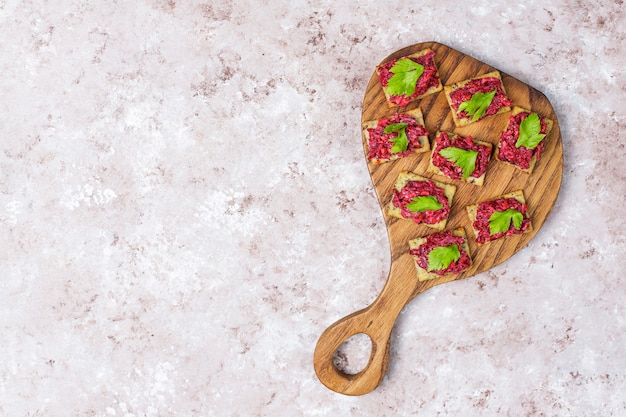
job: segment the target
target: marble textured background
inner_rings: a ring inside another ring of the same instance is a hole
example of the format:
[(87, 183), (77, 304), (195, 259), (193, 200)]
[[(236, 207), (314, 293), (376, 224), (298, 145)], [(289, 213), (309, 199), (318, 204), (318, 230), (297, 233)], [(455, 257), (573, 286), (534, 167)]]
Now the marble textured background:
[[(528, 0), (522, 3), (434, 0), (418, 2), (188, 0), (89, 1), (67, 0), (1, 0), (0, 13), (0, 416), (415, 416), (622, 416), (626, 414), (626, 244), (623, 202), (626, 198), (624, 97), (626, 92), (626, 6), (623, 1)], [(393, 50), (430, 39), (444, 43), (487, 62), (546, 93), (559, 116), (564, 146), (565, 169), (559, 200), (547, 222), (528, 247), (503, 264), (480, 276), (434, 288), (414, 300), (402, 313), (393, 334), (388, 375), (375, 392), (355, 398), (332, 393), (316, 381), (311, 356), (319, 334), (333, 321), (372, 302), (385, 282), (390, 262), (385, 226), (363, 158), (359, 128), (361, 99), (375, 65)]]

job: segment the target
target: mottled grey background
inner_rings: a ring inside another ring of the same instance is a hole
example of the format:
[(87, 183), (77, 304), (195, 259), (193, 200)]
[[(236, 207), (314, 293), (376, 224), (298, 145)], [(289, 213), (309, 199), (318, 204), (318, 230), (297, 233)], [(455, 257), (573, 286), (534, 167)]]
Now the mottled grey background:
[[(626, 8), (622, 1), (529, 0), (524, 2), (392, 1), (208, 1), (142, 0), (131, 2), (0, 0), (0, 403), (1, 416), (426, 416), (622, 416), (626, 414), (626, 270), (624, 136)], [(549, 219), (530, 245), (505, 263), (479, 276), (434, 288), (419, 296), (402, 313), (392, 337), (391, 366), (379, 389), (353, 399), (330, 392), (316, 380), (311, 357), (319, 334), (333, 321), (372, 302), (388, 277), (389, 253), (386, 231), (363, 157), (359, 127), (362, 96), (376, 64), (393, 51), (413, 43), (439, 41), (486, 62), (546, 93), (558, 114), (564, 145), (564, 177), (559, 199)]]

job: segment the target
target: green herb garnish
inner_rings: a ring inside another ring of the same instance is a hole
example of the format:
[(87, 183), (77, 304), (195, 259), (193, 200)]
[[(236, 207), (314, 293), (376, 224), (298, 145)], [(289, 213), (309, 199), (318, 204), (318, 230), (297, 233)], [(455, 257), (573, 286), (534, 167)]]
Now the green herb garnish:
[(398, 132), (396, 137), (389, 139), (393, 144), (391, 151), (393, 153), (399, 153), (404, 152), (407, 150), (409, 142), (407, 137), (406, 132), (407, 123), (394, 123), (386, 126), (384, 130), (384, 134), (389, 134), (394, 132)]
[(436, 197), (432, 196), (417, 196), (406, 206), (408, 210), (415, 213), (420, 212), (431, 210), (437, 210), (442, 209), (443, 205)]
[(539, 117), (537, 113), (532, 113), (525, 118), (521, 123), (519, 136), (515, 144), (516, 148), (523, 146), (529, 149), (534, 149), (546, 135), (540, 133), (541, 125)]
[(508, 209), (503, 211), (497, 211), (492, 214), (489, 219), (490, 235), (493, 235), (497, 233), (506, 232), (509, 228), (512, 221), (515, 229), (520, 230), (523, 220), (524, 216), (520, 211), (513, 209)]
[(460, 251), (458, 245), (452, 244), (453, 245), (437, 247), (431, 250), (428, 255), (428, 271), (442, 270), (448, 267), (452, 262), (457, 261), (460, 257)]
[(462, 171), (462, 179), (465, 180), (475, 169), (476, 162), (478, 154), (478, 151), (474, 150), (466, 150), (455, 147), (450, 147), (439, 150), (439, 154), (450, 161), (456, 166), (460, 167)]
[(388, 81), (385, 91), (388, 95), (401, 96), (410, 97), (415, 91), (417, 81), (424, 71), (424, 66), (408, 58), (404, 58), (397, 61), (389, 71), (394, 74)]
[(403, 122), (401, 123), (393, 123), (388, 125), (384, 128), (384, 132), (385, 134), (389, 134), (405, 128), (406, 128), (408, 124)]
[(488, 93), (478, 92), (472, 95), (470, 99), (461, 103), (458, 108), (458, 112), (465, 111), (468, 116), (473, 116), (472, 123), (482, 117), (491, 103), (495, 95), (497, 90), (494, 90)]

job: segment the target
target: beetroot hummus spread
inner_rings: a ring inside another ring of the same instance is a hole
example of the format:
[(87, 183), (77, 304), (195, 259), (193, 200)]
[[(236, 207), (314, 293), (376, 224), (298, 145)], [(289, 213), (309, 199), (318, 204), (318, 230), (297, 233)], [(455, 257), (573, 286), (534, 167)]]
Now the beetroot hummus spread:
[(465, 150), (473, 150), (478, 152), (474, 171), (469, 176), (477, 178), (484, 174), (487, 168), (491, 151), (489, 147), (482, 145), (473, 142), (471, 136), (464, 137), (457, 135), (453, 141), (446, 132), (440, 132), (435, 143), (435, 149), (432, 155), (432, 162), (443, 174), (452, 179), (461, 180), (463, 176), (462, 168), (453, 164), (450, 160), (439, 154), (440, 150), (451, 146)]
[(384, 130), (388, 125), (398, 123), (407, 123), (405, 131), (408, 141), (408, 146), (406, 151), (393, 154), (402, 157), (414, 153), (412, 149), (421, 148), (419, 140), (419, 136), (425, 136), (429, 135), (424, 126), (418, 124), (417, 120), (408, 114), (396, 113), (392, 117), (379, 120), (375, 128), (368, 128), (369, 137), (368, 144), (369, 151), (367, 156), (368, 160), (375, 159), (389, 159), (392, 155), (392, 151), (393, 144), (390, 139), (396, 138), (400, 132), (396, 131), (391, 133), (384, 133)]
[(511, 105), (511, 100), (508, 99), (503, 90), (501, 80), (495, 77), (485, 77), (471, 80), (463, 86), (453, 91), (449, 94), (452, 106), (459, 118), (469, 119), (473, 118), (464, 111), (458, 112), (460, 104), (471, 99), (472, 95), (476, 93), (489, 93), (496, 90), (496, 94), (480, 119), (497, 113), (500, 108)]
[[(542, 140), (534, 149), (529, 149), (523, 146), (517, 147), (515, 145), (520, 133), (520, 126), (523, 120), (532, 113), (526, 112), (520, 112), (515, 115), (510, 117), (508, 127), (501, 135), (499, 145), (498, 158), (502, 161), (510, 163), (519, 167), (524, 170), (530, 168), (531, 161), (534, 155), (538, 161), (541, 154), (545, 147)], [(547, 129), (547, 125), (544, 118), (540, 117), (541, 129), (539, 133), (546, 134)]]
[[(424, 71), (418, 79), (414, 93), (410, 96), (390, 96), (389, 101), (401, 107), (405, 106), (411, 101), (417, 97), (423, 95), (428, 89), (439, 86), (439, 79), (434, 61), (435, 52), (431, 51), (419, 57), (405, 57), (419, 64), (424, 67)], [(378, 67), (378, 80), (383, 89), (386, 89), (389, 79), (394, 75), (390, 71), (399, 59), (395, 59), (383, 64)]]
[(440, 275), (448, 273), (458, 273), (468, 268), (471, 263), (468, 253), (463, 249), (462, 245), (465, 241), (464, 237), (455, 235), (450, 231), (446, 231), (430, 235), (426, 238), (425, 242), (415, 249), (410, 250), (410, 254), (416, 257), (416, 263), (423, 269), (428, 270), (428, 255), (435, 247), (443, 247), (453, 245), (457, 245), (459, 249), (460, 255), (459, 259), (450, 263), (445, 269), (428, 271)]
[[(514, 198), (502, 198), (479, 203), (477, 208), (476, 219), (472, 226), (479, 232), (475, 242), (482, 243), (491, 241), (505, 236), (509, 236), (515, 234), (520, 234), (526, 231), (530, 224), (530, 219), (527, 215), (527, 205), (518, 201)], [(520, 229), (515, 228), (512, 221), (507, 231), (498, 233), (491, 235), (490, 232), (489, 220), (492, 214), (497, 211), (500, 212), (508, 209), (512, 209), (517, 210), (523, 214), (523, 220)]]
[[(392, 202), (394, 206), (400, 208), (402, 216), (407, 219), (411, 219), (416, 223), (435, 224), (447, 218), (450, 211), (450, 206), (442, 188), (438, 187), (432, 180), (418, 181), (413, 180), (409, 182), (399, 191), (394, 188), (394, 194)], [(418, 212), (414, 212), (408, 209), (407, 205), (412, 202), (414, 198), (420, 196), (433, 196), (442, 204), (442, 208), (435, 210), (429, 210)]]

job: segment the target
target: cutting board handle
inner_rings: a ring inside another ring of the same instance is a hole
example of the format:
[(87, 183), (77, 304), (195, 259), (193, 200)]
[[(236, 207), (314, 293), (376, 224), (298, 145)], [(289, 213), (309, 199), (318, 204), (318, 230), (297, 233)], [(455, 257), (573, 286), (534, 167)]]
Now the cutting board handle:
[[(379, 385), (385, 375), (389, 361), (390, 335), (397, 316), (414, 295), (414, 286), (406, 287), (406, 277), (402, 280), (399, 274), (403, 269), (397, 266), (402, 262), (393, 262), (386, 284), (378, 297), (370, 306), (349, 315), (339, 320), (326, 329), (319, 338), (314, 353), (314, 367), (318, 378), (328, 388), (339, 393), (349, 395), (362, 395), (371, 391)], [(353, 336), (361, 333), (366, 334), (371, 340), (371, 352), (369, 360), (364, 369), (356, 374), (348, 374), (341, 371), (334, 365), (334, 354), (342, 343)], [(400, 259), (411, 262), (409, 255)]]

